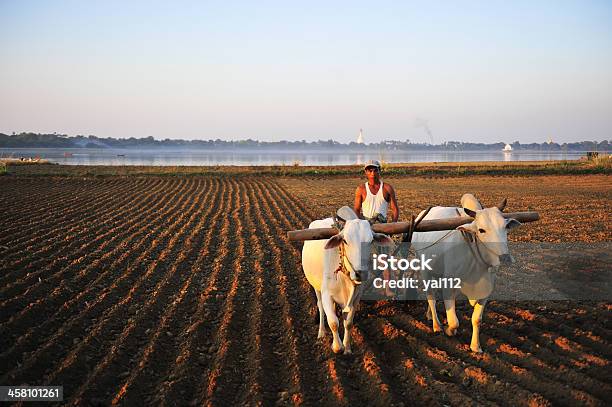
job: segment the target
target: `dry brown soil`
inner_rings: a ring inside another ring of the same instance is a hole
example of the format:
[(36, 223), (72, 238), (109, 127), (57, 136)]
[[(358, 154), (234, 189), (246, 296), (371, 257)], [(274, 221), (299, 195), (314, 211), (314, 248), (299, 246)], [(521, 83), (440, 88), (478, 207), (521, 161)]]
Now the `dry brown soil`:
[[(364, 302), (356, 319), (354, 355), (337, 357), (330, 352), (330, 338), (317, 342), (317, 314), (314, 295), (300, 269), (300, 244), (288, 242), (285, 231), (305, 227), (312, 219), (327, 215), (340, 205), (350, 203), (358, 178), (140, 177), (76, 178), (8, 176), (0, 180), (0, 385), (64, 385), (65, 402), (81, 405), (293, 404), (316, 405), (549, 405), (605, 405), (612, 394), (610, 304), (558, 302), (517, 303), (493, 302), (487, 307), (481, 338), (485, 353), (480, 355), (469, 352), (470, 323), (465, 305), (458, 307), (462, 326), (456, 338), (432, 334), (423, 303)], [(525, 227), (511, 236), (518, 240), (561, 241), (609, 241), (610, 176), (552, 177), (479, 177), (455, 179), (388, 179), (397, 189), (403, 214), (415, 213), (430, 204), (456, 204), (464, 191), (477, 194), (486, 205), (508, 196), (510, 210), (538, 209), (543, 221)]]

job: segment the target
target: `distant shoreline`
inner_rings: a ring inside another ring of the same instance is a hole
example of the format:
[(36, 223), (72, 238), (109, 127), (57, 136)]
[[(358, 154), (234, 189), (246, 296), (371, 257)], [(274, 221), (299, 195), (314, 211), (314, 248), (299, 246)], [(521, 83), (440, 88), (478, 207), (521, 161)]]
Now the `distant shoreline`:
[[(485, 143), (447, 140), (438, 144), (405, 140), (385, 140), (365, 143), (352, 141), (348, 142), (339, 142), (332, 139), (314, 141), (296, 140), (263, 141), (251, 139), (234, 140), (208, 139), (167, 139), (159, 140), (152, 137), (137, 138), (133, 137), (127, 138), (98, 137), (93, 135), (86, 136), (82, 135), (71, 136), (64, 134), (47, 134), (24, 132), (11, 135), (0, 133), (0, 148), (10, 149), (47, 148), (70, 149), (125, 149), (148, 150), (188, 150), (239, 152), (237, 151), (258, 152), (281, 151), (285, 152), (304, 151), (330, 151), (347, 153), (400, 152), (428, 151), (433, 152), (501, 151), (508, 144), (501, 140)], [(542, 143), (521, 143), (515, 140), (509, 144), (514, 151), (565, 152), (610, 151), (611, 140), (564, 142), (560, 144), (550, 140)]]

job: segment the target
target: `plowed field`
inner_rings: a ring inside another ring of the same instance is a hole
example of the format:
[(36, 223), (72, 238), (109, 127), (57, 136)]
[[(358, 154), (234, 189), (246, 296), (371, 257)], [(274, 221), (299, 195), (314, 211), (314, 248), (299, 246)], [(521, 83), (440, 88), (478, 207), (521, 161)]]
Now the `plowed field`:
[[(497, 405), (606, 405), (612, 395), (610, 304), (555, 302), (512, 303), (492, 302), (487, 307), (481, 335), (484, 355), (469, 352), (470, 326), (468, 308), (459, 304), (460, 334), (452, 338), (432, 334), (423, 303), (363, 302), (355, 322), (353, 356), (332, 355), (329, 336), (317, 342), (317, 303), (300, 267), (301, 245), (287, 241), (286, 231), (306, 227), (312, 219), (329, 215), (337, 206), (350, 203), (357, 179), (195, 177), (111, 177), (107, 178), (1, 177), (0, 185), (0, 385), (63, 385), (65, 402), (77, 405), (202, 405), (258, 404), (351, 405)], [(572, 213), (582, 219), (581, 228), (571, 229), (559, 238), (589, 241), (610, 239), (608, 216), (611, 191), (609, 176), (550, 177), (444, 180), (393, 179), (405, 216), (429, 204), (456, 203), (462, 192), (475, 192), (487, 203), (508, 193), (518, 197), (521, 187), (526, 190), (510, 209), (555, 210), (555, 214)], [(515, 239), (559, 240), (549, 219), (525, 228)], [(567, 188), (581, 189), (592, 194), (572, 199)], [(586, 227), (595, 229), (595, 234), (583, 234)]]

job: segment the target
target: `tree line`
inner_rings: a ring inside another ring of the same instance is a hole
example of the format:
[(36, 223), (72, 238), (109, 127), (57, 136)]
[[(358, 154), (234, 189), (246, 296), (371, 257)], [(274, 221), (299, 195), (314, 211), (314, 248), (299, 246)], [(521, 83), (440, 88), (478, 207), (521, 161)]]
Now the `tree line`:
[[(155, 149), (160, 148), (217, 150), (234, 150), (238, 149), (259, 150), (325, 150), (336, 149), (346, 151), (368, 151), (372, 150), (407, 151), (423, 150), (442, 151), (500, 151), (506, 144), (502, 142), (492, 143), (475, 143), (456, 141), (449, 141), (441, 144), (415, 143), (409, 140), (401, 141), (384, 141), (376, 143), (360, 144), (355, 142), (341, 143), (330, 139), (309, 142), (304, 140), (298, 141), (261, 141), (250, 139), (234, 141), (217, 139), (213, 140), (178, 140), (169, 139), (157, 140), (152, 137), (138, 138), (103, 138), (92, 135), (78, 135), (26, 133), (8, 135), (0, 133), (0, 148), (141, 148)], [(510, 144), (514, 150), (545, 151), (610, 151), (612, 142), (608, 140), (598, 141), (584, 141), (568, 143), (520, 143), (516, 141)]]

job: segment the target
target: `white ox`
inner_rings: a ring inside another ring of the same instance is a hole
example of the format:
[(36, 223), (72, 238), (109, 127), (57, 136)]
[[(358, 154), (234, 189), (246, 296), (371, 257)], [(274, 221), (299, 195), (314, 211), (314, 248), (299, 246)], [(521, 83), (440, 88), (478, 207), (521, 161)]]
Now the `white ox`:
[[(486, 302), (493, 288), (493, 278), (491, 271), (503, 262), (512, 262), (507, 245), (507, 231), (522, 224), (517, 220), (504, 218), (502, 214), (506, 201), (498, 206), (484, 209), (478, 200), (472, 194), (465, 194), (461, 200), (463, 208), (449, 207), (433, 207), (424, 219), (443, 219), (464, 216), (475, 217), (473, 222), (460, 226), (453, 231), (419, 232), (414, 234), (412, 240), (413, 246), (418, 254), (424, 253), (427, 258), (433, 258), (430, 264), (433, 271), (422, 272), (421, 276), (424, 281), (441, 276), (447, 278), (461, 278), (461, 290), (467, 297), (474, 308), (471, 319), (473, 329), (470, 347), (473, 352), (482, 352), (479, 339), (479, 328)], [(455, 301), (458, 288), (445, 288), (443, 294), (448, 326), (444, 332), (449, 336), (455, 336), (459, 323), (455, 310)], [(436, 300), (430, 289), (427, 293), (428, 307), (428, 316), (431, 315), (434, 332), (440, 332), (442, 327), (435, 308)]]
[[(362, 289), (361, 281), (367, 279), (367, 265), (362, 263), (363, 257), (368, 257), (370, 244), (373, 240), (382, 245), (393, 245), (393, 240), (386, 235), (372, 232), (371, 227), (368, 221), (359, 219), (352, 219), (346, 221), (341, 232), (327, 240), (315, 240), (305, 241), (302, 252), (302, 266), (307, 279), (315, 291), (319, 313), (319, 323), (318, 338), (325, 337), (324, 319), (325, 315), (333, 336), (332, 350), (336, 353), (343, 352), (350, 355), (351, 349), (350, 330), (352, 326), (355, 310), (360, 298)], [(341, 343), (338, 332), (339, 322), (336, 313), (336, 303), (343, 309), (344, 337)], [(328, 228), (333, 226), (333, 218), (322, 219), (310, 223), (309, 228)], [(361, 252), (368, 249), (368, 253)]]

